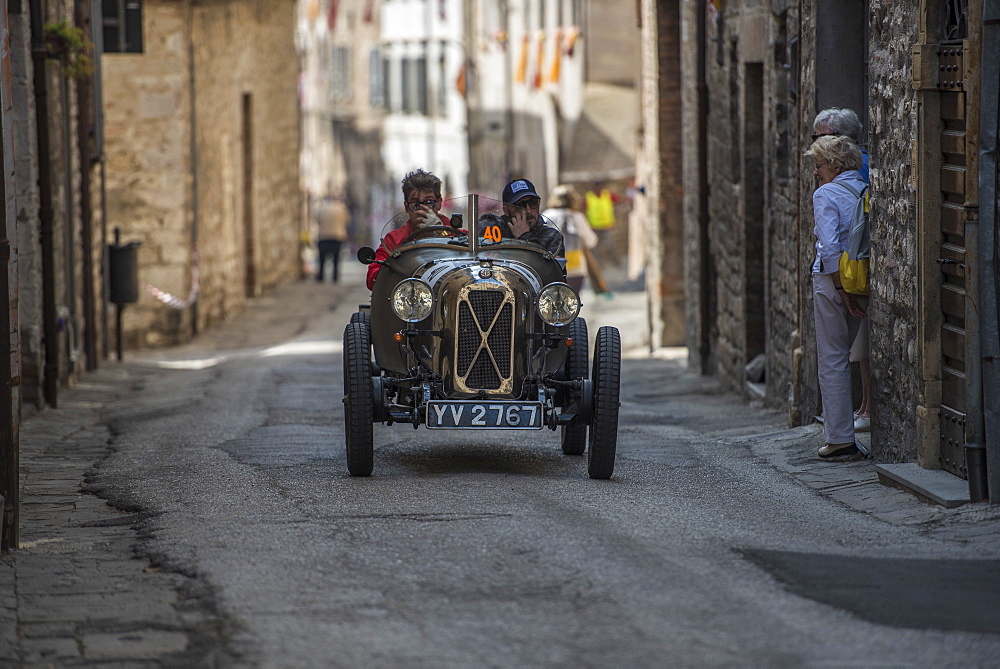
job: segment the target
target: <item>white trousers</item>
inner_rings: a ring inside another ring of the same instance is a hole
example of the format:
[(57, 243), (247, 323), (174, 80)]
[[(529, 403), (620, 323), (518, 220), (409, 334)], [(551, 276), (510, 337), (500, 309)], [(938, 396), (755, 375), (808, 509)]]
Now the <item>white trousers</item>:
[(834, 287), (832, 276), (828, 274), (813, 274), (814, 310), (819, 384), (822, 400), (825, 439), (828, 444), (839, 444), (852, 443), (854, 439), (854, 423), (851, 378), (850, 359), (851, 346), (861, 321), (850, 316), (838, 292)]

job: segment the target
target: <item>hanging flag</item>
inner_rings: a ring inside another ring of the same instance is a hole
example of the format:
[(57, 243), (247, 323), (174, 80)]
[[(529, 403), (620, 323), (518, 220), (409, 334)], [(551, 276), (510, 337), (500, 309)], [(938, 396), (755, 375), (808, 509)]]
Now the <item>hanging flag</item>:
[(537, 42), (536, 61), (536, 66), (533, 79), (533, 88), (537, 89), (541, 88), (544, 77), (544, 51), (545, 35), (544, 31), (539, 30), (536, 35)]
[(515, 83), (525, 83), (526, 80), (529, 44), (529, 37), (526, 33), (522, 38), (521, 50), (520, 52), (518, 65), (515, 76)]
[(339, 0), (330, 0), (327, 17), (327, 24), (330, 32), (334, 32), (336, 24)]
[(318, 18), (319, 12), (319, 0), (309, 0), (307, 7), (307, 17), (310, 23), (313, 23)]
[(552, 83), (558, 83), (561, 75), (561, 66), (562, 42), (563, 30), (560, 28), (556, 30), (554, 41), (553, 62), (549, 77), (549, 81)]
[(373, 23), (374, 0), (366, 0), (363, 16), (363, 22), (368, 23)]
[(464, 97), (466, 96), (467, 90), (467, 74), (468, 60), (463, 62), (463, 63), (456, 78), (455, 87), (458, 93)]

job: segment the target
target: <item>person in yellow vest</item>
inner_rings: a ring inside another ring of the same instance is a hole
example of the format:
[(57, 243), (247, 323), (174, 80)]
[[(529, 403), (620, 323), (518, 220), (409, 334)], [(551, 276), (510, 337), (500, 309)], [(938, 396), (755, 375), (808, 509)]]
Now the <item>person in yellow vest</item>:
[(615, 214), (615, 204), (618, 199), (601, 181), (597, 181), (586, 193), (586, 215), (592, 229), (597, 233), (598, 241), (596, 252), (600, 263), (605, 266), (610, 262), (615, 260), (614, 240), (611, 235), (616, 223)]

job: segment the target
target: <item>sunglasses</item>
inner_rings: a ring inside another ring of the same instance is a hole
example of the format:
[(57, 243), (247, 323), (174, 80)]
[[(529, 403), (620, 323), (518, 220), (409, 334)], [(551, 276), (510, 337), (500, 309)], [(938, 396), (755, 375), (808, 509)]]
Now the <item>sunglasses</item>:
[(840, 136), (836, 133), (825, 133), (823, 134), (814, 134), (810, 137), (812, 137), (812, 141), (816, 141), (817, 139), (821, 137), (832, 136)]

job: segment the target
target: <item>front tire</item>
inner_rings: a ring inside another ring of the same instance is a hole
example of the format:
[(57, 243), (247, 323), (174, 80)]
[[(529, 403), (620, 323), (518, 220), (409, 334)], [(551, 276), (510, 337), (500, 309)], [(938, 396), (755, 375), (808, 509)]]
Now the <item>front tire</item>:
[(588, 462), (588, 472), (590, 477), (596, 479), (607, 479), (612, 476), (615, 464), (620, 398), (621, 345), (620, 333), (616, 327), (604, 326), (599, 329), (596, 341), (592, 375), (593, 383), (593, 409), (590, 427)]
[(373, 388), (371, 376), (370, 347), (369, 331), (366, 324), (358, 322), (349, 323), (345, 330), (343, 342), (345, 431), (348, 472), (353, 476), (369, 476), (373, 469)]
[[(569, 335), (574, 341), (574, 345), (569, 347), (565, 364), (565, 380), (570, 381), (588, 378), (589, 353), (589, 344), (587, 324), (584, 318), (577, 318), (569, 324)], [(561, 439), (561, 444), (564, 454), (571, 455), (582, 455), (586, 450), (588, 426), (578, 412), (578, 416), (573, 422), (562, 426)], [(564, 410), (575, 401), (579, 409), (581, 405), (579, 393), (572, 394), (565, 390)]]

